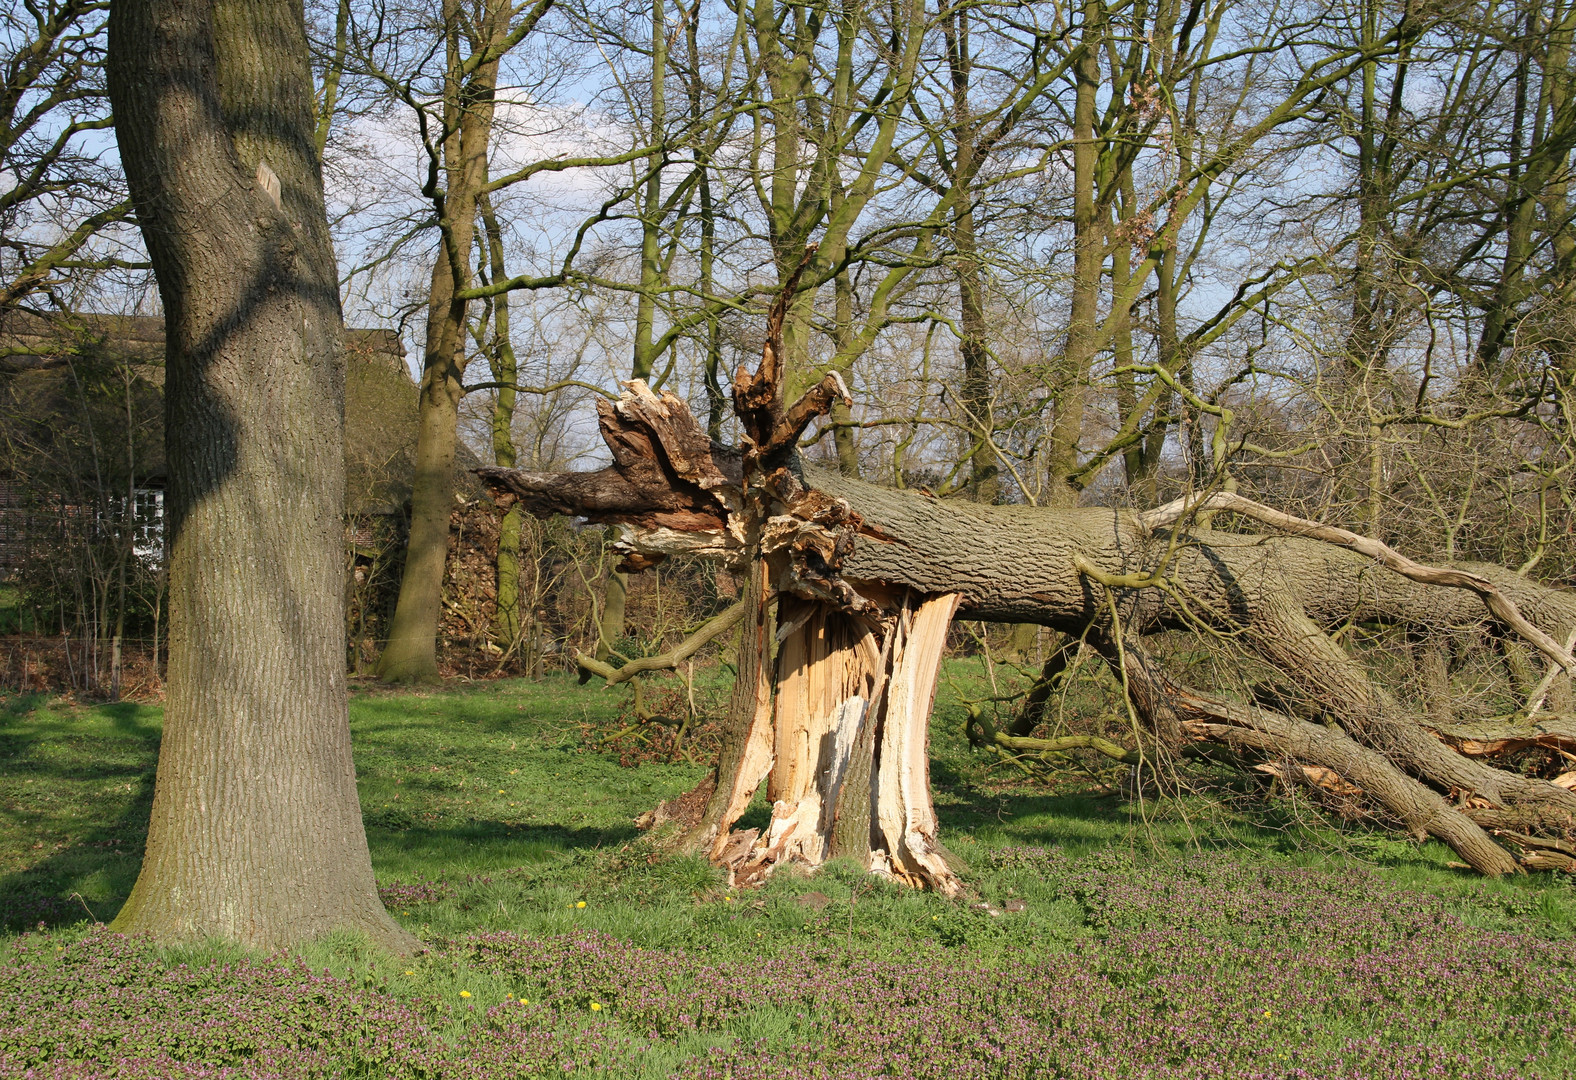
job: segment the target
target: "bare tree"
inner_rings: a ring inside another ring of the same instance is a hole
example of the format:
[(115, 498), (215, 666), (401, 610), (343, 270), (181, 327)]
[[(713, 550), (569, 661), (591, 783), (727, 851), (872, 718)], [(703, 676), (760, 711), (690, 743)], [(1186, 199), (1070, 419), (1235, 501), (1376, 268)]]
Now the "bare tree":
[(136, 253), (117, 252), (112, 245), (94, 243), (104, 232), (125, 219), (131, 209), (117, 168), (105, 159), (106, 146), (99, 134), (112, 126), (103, 80), (103, 26), (108, 4), (100, 0), (50, 0), (44, 3), (10, 4), (0, 14), (0, 175), (6, 178), (0, 204), (0, 311), (34, 295), (48, 294), (76, 277), (137, 262)]

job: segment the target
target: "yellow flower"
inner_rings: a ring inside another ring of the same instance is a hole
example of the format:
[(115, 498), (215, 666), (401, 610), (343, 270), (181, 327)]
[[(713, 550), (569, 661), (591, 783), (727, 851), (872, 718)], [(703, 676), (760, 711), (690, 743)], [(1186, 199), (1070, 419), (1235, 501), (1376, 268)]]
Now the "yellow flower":
[(590, 1010), (596, 1012), (594, 1011), (599, 1011), (602, 1009), (602, 1005), (598, 1002), (590, 1002)]
[(462, 990), (460, 993), (460, 997), (468, 999), (472, 996), (470, 992)]
[(1265, 1010), (1263, 1014), (1265, 1019), (1271, 1019), (1271, 1010)]
[(514, 769), (510, 770), (510, 775), (514, 775), (518, 773), (519, 769)]
[(413, 976), (414, 972), (411, 970), (406, 970), (404, 973), (405, 976)]
[(519, 1003), (523, 1005), (529, 1005), (529, 1000), (523, 997), (519, 999)]
[(730, 896), (725, 896), (724, 898), (725, 902), (732, 902), (733, 898)]
[(578, 901), (575, 906), (578, 909), (584, 909), (587, 905), (585, 901)]
[(504, 789), (498, 789), (497, 793), (500, 794), (504, 794), (506, 793)]

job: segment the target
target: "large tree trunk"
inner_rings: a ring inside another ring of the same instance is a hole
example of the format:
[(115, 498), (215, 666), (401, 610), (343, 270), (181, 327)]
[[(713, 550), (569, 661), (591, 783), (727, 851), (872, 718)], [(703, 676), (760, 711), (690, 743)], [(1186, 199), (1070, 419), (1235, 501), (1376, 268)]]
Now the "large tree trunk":
[(170, 600), (168, 701), (146, 852), (137, 884), (114, 926), (167, 939), (227, 938), (254, 947), (283, 947), (339, 929), (357, 929), (396, 949), (415, 944), (388, 916), (378, 900), (358, 802), (346, 709), (342, 551), (344, 370), (336, 277), (313, 138), (311, 83), (302, 7), (285, 0), (117, 0), (111, 11), (109, 73), (120, 149), (165, 308)]

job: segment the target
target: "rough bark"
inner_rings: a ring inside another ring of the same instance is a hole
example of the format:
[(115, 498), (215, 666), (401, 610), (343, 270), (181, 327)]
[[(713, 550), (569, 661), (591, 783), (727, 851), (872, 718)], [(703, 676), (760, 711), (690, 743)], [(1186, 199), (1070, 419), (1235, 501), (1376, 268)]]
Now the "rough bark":
[[(493, 380), (498, 383), (491, 418), (491, 441), (495, 464), (501, 467), (515, 467), (517, 456), (513, 435), (513, 423), (517, 400), (518, 363), (512, 344), (509, 294), (503, 293), (490, 299), (492, 331), (489, 360)], [(520, 610), (522, 521), (519, 511), (510, 511), (500, 522), (496, 560), (497, 594), (497, 619), (494, 629), (496, 643), (505, 650), (515, 647), (521, 639), (523, 624)], [(507, 278), (502, 232), (489, 195), (484, 193), (478, 200), (478, 209), (485, 232), (489, 276), (493, 282)]]
[(1083, 422), (1088, 399), (1090, 370), (1099, 344), (1098, 309), (1106, 237), (1097, 203), (1097, 167), (1100, 155), (1096, 132), (1100, 79), (1099, 54), (1106, 32), (1103, 7), (1095, 0), (1087, 0), (1082, 6), (1081, 48), (1074, 64), (1075, 86), (1073, 129), (1073, 204), (1074, 256), (1067, 339), (1056, 370), (1057, 398), (1049, 439), (1047, 488), (1043, 501), (1051, 507), (1077, 506), (1078, 491), (1071, 478), (1077, 470)]
[(604, 589), (602, 607), (598, 624), (598, 638), (594, 652), (595, 660), (606, 663), (624, 637), (628, 587), (628, 575), (616, 568), (619, 557), (615, 556), (608, 569)]
[(110, 11), (109, 71), (120, 149), (165, 308), (170, 621), (167, 707), (144, 863), (115, 929), (173, 939), (227, 938), (254, 947), (286, 947), (337, 929), (359, 930), (396, 949), (416, 945), (388, 916), (378, 900), (358, 802), (345, 706), (342, 542), (344, 373), (338, 293), (313, 134), (311, 82), (302, 7), (287, 0), (123, 0)]

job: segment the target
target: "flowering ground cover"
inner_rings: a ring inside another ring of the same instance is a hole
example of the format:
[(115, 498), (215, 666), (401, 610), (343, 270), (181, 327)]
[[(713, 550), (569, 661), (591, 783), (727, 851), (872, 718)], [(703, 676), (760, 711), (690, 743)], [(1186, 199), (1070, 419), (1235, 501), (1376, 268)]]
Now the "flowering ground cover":
[(1576, 893), (1564, 879), (1483, 882), (1448, 868), (1448, 852), (1376, 835), (1343, 839), (1290, 816), (1266, 831), (1217, 800), (1154, 805), (1004, 786), (966, 751), (945, 702), (937, 718), (933, 768), (947, 843), (970, 864), (975, 895), (963, 905), (881, 884), (842, 864), (811, 878), (780, 874), (759, 891), (734, 894), (700, 860), (652, 857), (627, 823), (636, 811), (694, 781), (697, 769), (647, 764), (631, 770), (587, 748), (581, 729), (610, 699), (564, 682), (448, 693), (356, 695), (351, 707), (364, 806), (384, 901), (430, 948), (415, 959), (378, 955), (353, 938), (326, 940), (293, 957), (250, 956), (220, 945), (165, 950), (102, 929), (134, 875), (157, 740), (158, 712), (126, 705), (85, 709), (35, 700), (0, 702), (0, 1022), (0, 1076), (56, 1077), (821, 1077), (1576, 1077)]

